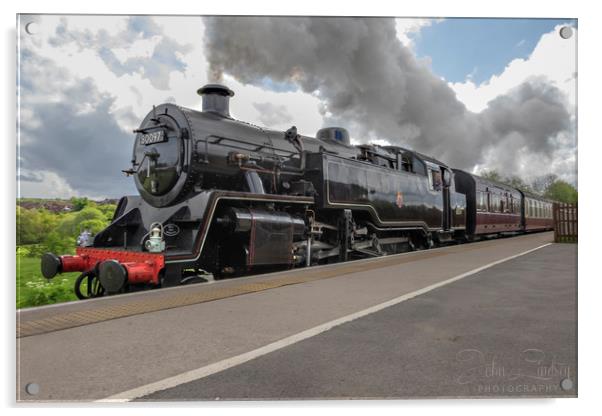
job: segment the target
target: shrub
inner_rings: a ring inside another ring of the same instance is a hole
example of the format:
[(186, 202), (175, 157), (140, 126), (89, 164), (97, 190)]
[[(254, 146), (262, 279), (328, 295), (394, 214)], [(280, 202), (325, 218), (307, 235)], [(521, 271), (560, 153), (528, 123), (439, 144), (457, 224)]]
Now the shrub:
[(36, 252), (40, 255), (45, 252), (49, 252), (61, 254), (73, 254), (75, 251), (75, 243), (74, 238), (68, 236), (64, 236), (56, 232), (52, 232), (47, 235), (44, 241), (41, 248)]
[(72, 299), (71, 290), (68, 284), (70, 280), (66, 279), (47, 281), (43, 279), (35, 279), (25, 283), (25, 286), (29, 289), (26, 293), (23, 300), (24, 305), (29, 306), (37, 306), (55, 303), (68, 301)]

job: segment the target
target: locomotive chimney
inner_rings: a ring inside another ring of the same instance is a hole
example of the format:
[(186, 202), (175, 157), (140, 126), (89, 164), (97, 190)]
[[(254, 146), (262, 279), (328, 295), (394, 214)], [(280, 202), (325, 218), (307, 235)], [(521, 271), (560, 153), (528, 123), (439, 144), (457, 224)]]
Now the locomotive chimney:
[(219, 84), (208, 84), (198, 89), (197, 93), (202, 96), (202, 112), (209, 112), (220, 115), (224, 117), (230, 118), (229, 107), (229, 101), (230, 97), (234, 96), (234, 92), (227, 87)]

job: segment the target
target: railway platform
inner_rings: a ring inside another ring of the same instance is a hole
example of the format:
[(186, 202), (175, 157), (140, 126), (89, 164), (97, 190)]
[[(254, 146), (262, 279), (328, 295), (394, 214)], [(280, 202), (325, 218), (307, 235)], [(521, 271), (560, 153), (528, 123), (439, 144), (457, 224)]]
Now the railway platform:
[[(358, 261), (174, 288), (22, 310), (17, 313), (17, 400), (22, 401), (93, 401), (258, 399), (377, 398), (517, 396), (575, 396), (577, 391), (576, 344), (576, 245), (552, 244), (552, 233), (541, 233)], [(34, 382), (40, 389), (36, 395), (27, 394), (25, 387)]]

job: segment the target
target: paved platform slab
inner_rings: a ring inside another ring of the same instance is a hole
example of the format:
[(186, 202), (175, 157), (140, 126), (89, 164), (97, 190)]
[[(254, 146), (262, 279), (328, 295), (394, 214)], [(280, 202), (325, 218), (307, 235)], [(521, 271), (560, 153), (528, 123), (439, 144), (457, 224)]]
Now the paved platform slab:
[[(18, 339), (18, 400), (94, 400), (103, 398), (222, 360), (254, 349), (332, 320), (414, 291), (495, 261), (526, 251), (551, 241), (551, 232), (451, 247), (435, 250), (439, 255), (420, 258), (423, 253), (409, 253), (408, 258), (416, 256), (414, 260), (392, 266), (387, 258), (373, 261), (382, 261), (382, 267), (355, 271), (351, 265), (334, 266), (349, 268), (344, 275), (203, 303), (137, 315)], [(32, 381), (40, 385), (40, 393), (34, 397), (24, 393), (24, 386)], [(164, 296), (157, 292), (107, 300), (111, 302), (122, 302), (142, 296)], [(46, 315), (55, 308), (46, 308), (28, 313)], [(274, 276), (260, 276), (249, 279), (270, 279)], [(84, 308), (80, 305), (69, 305), (68, 308)]]
[(140, 400), (290, 399), (351, 398), (513, 397), (532, 396), (575, 397), (577, 392), (576, 320), (576, 246), (556, 244), (501, 264), (423, 295), (335, 328), (327, 332), (211, 376), (146, 396)]

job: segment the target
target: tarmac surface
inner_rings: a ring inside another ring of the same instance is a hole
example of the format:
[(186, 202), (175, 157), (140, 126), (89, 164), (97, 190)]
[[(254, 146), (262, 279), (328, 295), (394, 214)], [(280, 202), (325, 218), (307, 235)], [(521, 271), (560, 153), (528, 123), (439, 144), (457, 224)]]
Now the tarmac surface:
[(199, 380), (146, 396), (139, 400), (291, 399), (402, 398), (465, 397), (576, 396), (576, 289), (574, 275), (576, 268), (576, 247), (569, 245), (552, 245), (525, 256), (514, 259), (381, 311), (339, 326), (329, 331), (235, 367)]
[[(109, 398), (155, 400), (196, 400), (233, 399), (362, 398), (507, 395), (561, 396), (576, 395), (576, 245), (551, 245), (334, 328), (320, 334), (204, 378), (159, 391), (143, 387), (207, 366), (214, 365), (315, 327), (430, 286), (551, 242), (551, 232), (443, 248), (346, 264), (309, 268), (302, 273), (325, 277), (315, 280), (297, 279), (300, 270), (199, 285), (21, 311), (18, 320), (25, 322), (68, 312), (79, 312), (186, 293), (235, 288), (240, 284), (263, 283), (290, 277), (297, 282), (186, 306), (149, 312), (18, 338), (17, 395), (18, 401), (89, 401)], [(503, 371), (507, 382), (489, 382), (487, 367), (496, 370), (498, 352), (505, 352)], [(551, 390), (566, 373), (572, 385), (567, 391)], [(539, 371), (539, 384), (520, 387), (513, 382), (528, 383), (532, 376), (525, 371)], [(25, 392), (26, 384), (37, 383), (40, 392), (32, 396)], [(543, 372), (559, 377), (541, 380)], [(513, 388), (512, 394), (492, 390)]]

